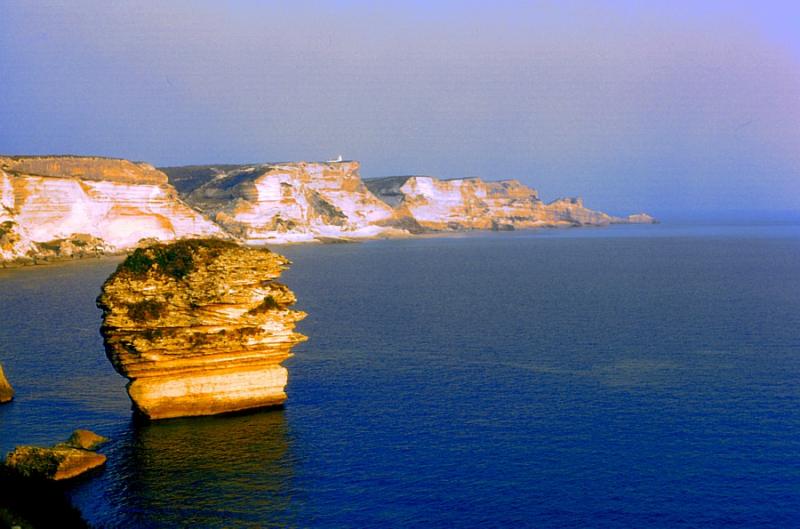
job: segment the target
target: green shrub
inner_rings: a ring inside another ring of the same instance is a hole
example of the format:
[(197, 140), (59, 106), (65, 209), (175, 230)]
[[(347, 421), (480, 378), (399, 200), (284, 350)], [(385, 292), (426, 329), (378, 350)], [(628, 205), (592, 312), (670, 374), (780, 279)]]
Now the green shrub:
[(181, 280), (195, 269), (195, 257), (202, 253), (207, 259), (212, 259), (218, 256), (223, 249), (236, 247), (236, 243), (214, 239), (190, 239), (167, 244), (157, 244), (144, 248), (137, 248), (118, 268), (118, 273), (126, 273), (136, 278), (143, 278), (151, 269), (156, 269), (158, 273)]
[(127, 313), (129, 318), (135, 322), (144, 322), (159, 319), (164, 313), (166, 308), (166, 304), (153, 300), (147, 299), (139, 302), (127, 304)]
[(0, 224), (0, 238), (1, 238), (8, 233), (12, 232), (16, 223), (12, 221), (5, 221), (1, 223)]
[(18, 447), (15, 451), (7, 456), (14, 460), (13, 469), (18, 473), (26, 477), (50, 477), (55, 475), (61, 462), (65, 459), (62, 454), (57, 453), (50, 449), (35, 447)]
[(135, 276), (142, 276), (146, 274), (152, 266), (154, 261), (146, 255), (146, 250), (142, 248), (138, 248), (129, 256), (126, 259), (120, 266), (120, 270), (126, 271)]
[(282, 305), (271, 295), (267, 295), (264, 299), (259, 305), (248, 311), (249, 314), (257, 314), (264, 313), (270, 310), (274, 310), (282, 308)]

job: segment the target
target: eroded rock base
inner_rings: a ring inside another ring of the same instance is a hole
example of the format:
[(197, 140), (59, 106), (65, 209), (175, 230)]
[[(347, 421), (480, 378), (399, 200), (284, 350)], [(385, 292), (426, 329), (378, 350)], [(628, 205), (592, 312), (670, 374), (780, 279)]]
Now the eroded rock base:
[(128, 384), (128, 392), (137, 410), (150, 419), (161, 419), (188, 416), (208, 415), (233, 412), (249, 409), (282, 405), (287, 397), (284, 390), (288, 376), (285, 367), (272, 365), (248, 370), (230, 370), (226, 372), (214, 372), (191, 374), (172, 379), (168, 377), (146, 378), (138, 379)]

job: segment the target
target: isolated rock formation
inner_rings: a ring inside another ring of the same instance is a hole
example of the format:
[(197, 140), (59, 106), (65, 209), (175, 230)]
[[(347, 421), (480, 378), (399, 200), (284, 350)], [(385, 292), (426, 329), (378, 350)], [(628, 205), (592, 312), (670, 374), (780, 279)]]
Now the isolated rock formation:
[(18, 259), (58, 258), (99, 254), (134, 247), (140, 239), (153, 238), (164, 241), (193, 236), (215, 236), (223, 234), (223, 230), (183, 203), (165, 175), (148, 164), (131, 162), (126, 160), (94, 157), (53, 156), (29, 157), (0, 157), (0, 262)]
[(43, 479), (57, 481), (74, 478), (104, 464), (107, 456), (92, 451), (108, 439), (87, 430), (76, 430), (66, 443), (60, 443), (50, 448), (31, 446), (18, 446), (6, 456), (4, 466), (15, 474), (24, 478)]
[(91, 451), (64, 447), (47, 448), (31, 446), (18, 446), (6, 456), (6, 466), (14, 470), (24, 477), (43, 478), (59, 481), (76, 477), (104, 464), (106, 460), (106, 456)]
[(632, 214), (628, 215), (625, 219), (627, 223), (636, 224), (657, 224), (658, 220), (650, 215), (645, 213), (640, 213), (636, 214)]
[(394, 210), (370, 192), (360, 178), (358, 161), (337, 162), (304, 162), (235, 166), (205, 166), (162, 168), (182, 190), (188, 203), (208, 215), (227, 230), (251, 244), (307, 241), (324, 238), (349, 238), (408, 233), (393, 227)]
[(2, 364), (0, 364), (0, 403), (8, 402), (12, 400), (14, 396), (14, 391), (12, 387), (8, 381), (2, 368)]
[(106, 443), (108, 439), (91, 431), (83, 429), (76, 429), (71, 435), (65, 443), (57, 445), (57, 448), (61, 446), (86, 450), (95, 450), (100, 446)]
[(169, 244), (159, 244), (135, 250), (103, 285), (97, 304), (103, 311), (102, 333), (108, 357), (118, 372), (130, 379), (128, 392), (137, 410), (152, 419), (196, 415), (205, 415), (282, 404), (286, 399), (287, 370), (279, 364), (291, 355), (291, 347), (307, 338), (293, 331), (297, 321), (305, 317), (305, 313), (288, 309), (296, 300), (289, 288), (275, 281), (289, 264), (287, 259), (268, 250), (242, 247), (230, 242), (215, 240), (188, 240)]
[(547, 204), (540, 200), (537, 191), (516, 180), (506, 180), (495, 182), (486, 182), (479, 178), (471, 178), (443, 180), (428, 176), (402, 176), (365, 180), (366, 186), (378, 197), (394, 208), (399, 217), (408, 216), (424, 227), (434, 230), (498, 230), (528, 228), (591, 225), (606, 225), (614, 223), (653, 222), (652, 218), (644, 214), (625, 218), (617, 217), (585, 208), (580, 198), (559, 199)]

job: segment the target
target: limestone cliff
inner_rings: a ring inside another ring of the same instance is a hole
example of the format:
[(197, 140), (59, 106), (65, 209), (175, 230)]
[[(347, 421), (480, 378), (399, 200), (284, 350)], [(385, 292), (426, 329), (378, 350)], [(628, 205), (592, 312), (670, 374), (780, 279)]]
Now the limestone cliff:
[(288, 308), (295, 300), (293, 292), (275, 280), (289, 264), (288, 259), (264, 249), (254, 249), (219, 240), (189, 240), (137, 249), (123, 262), (103, 286), (97, 305), (104, 311), (102, 329), (107, 355), (118, 372), (129, 378), (128, 392), (137, 410), (154, 419), (194, 415), (205, 415), (280, 404), (286, 400), (287, 370), (279, 364), (291, 355), (291, 348), (306, 337), (293, 331), (295, 324), (306, 315)]
[(396, 210), (398, 217), (410, 217), (424, 227), (434, 230), (492, 229), (497, 230), (524, 228), (589, 225), (605, 225), (613, 223), (653, 222), (652, 218), (644, 214), (621, 218), (585, 208), (580, 198), (559, 199), (547, 204), (540, 200), (537, 191), (526, 186), (516, 180), (489, 182), (476, 178), (442, 180), (428, 176), (403, 176), (364, 180), (365, 184), (374, 194)]
[(126, 160), (93, 157), (43, 156), (39, 157), (0, 157), (0, 261), (53, 256), (91, 255), (133, 247), (140, 239), (151, 238), (166, 240), (192, 236), (214, 236), (223, 234), (223, 230), (183, 203), (165, 175), (148, 164), (131, 162)]
[[(55, 258), (91, 256), (133, 248), (143, 239), (170, 240), (201, 236), (240, 238), (249, 244), (278, 243), (385, 236), (402, 236), (427, 231), (479, 229), (484, 230), (655, 222), (646, 214), (616, 217), (588, 209), (579, 198), (567, 198), (543, 204), (536, 191), (515, 180), (487, 182), (477, 178), (442, 180), (427, 176), (392, 177), (361, 181), (358, 161), (310, 162), (174, 167), (158, 170), (148, 164), (98, 157), (54, 156), (0, 157), (0, 264)], [(188, 203), (183, 202), (168, 176)]]
[(304, 162), (233, 166), (210, 166), (176, 167), (163, 169), (184, 191), (187, 202), (208, 215), (230, 232), (252, 244), (308, 241), (323, 238), (352, 238), (407, 233), (394, 225), (395, 213), (391, 207), (374, 196), (366, 187), (360, 178), (358, 161), (337, 162)]

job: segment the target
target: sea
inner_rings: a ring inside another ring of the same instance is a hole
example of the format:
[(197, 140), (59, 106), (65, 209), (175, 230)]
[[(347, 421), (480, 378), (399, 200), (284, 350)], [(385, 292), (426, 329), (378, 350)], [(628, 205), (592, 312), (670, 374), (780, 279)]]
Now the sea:
[(629, 528), (800, 527), (800, 226), (793, 224), (668, 224), (510, 232), (274, 248), (294, 261), (282, 279), (298, 296), (297, 307), (309, 313), (297, 329), (309, 337), (286, 363), (290, 374), (286, 407), (233, 415), (145, 422), (133, 419), (125, 383), (105, 358), (95, 297), (120, 259), (92, 260), (0, 271), (0, 360), (18, 395), (12, 403), (0, 406), (0, 452), (21, 444), (53, 445), (78, 428), (88, 428), (112, 439), (101, 451), (109, 457), (104, 470), (66, 486), (68, 497), (92, 526), (114, 528), (424, 528)]

